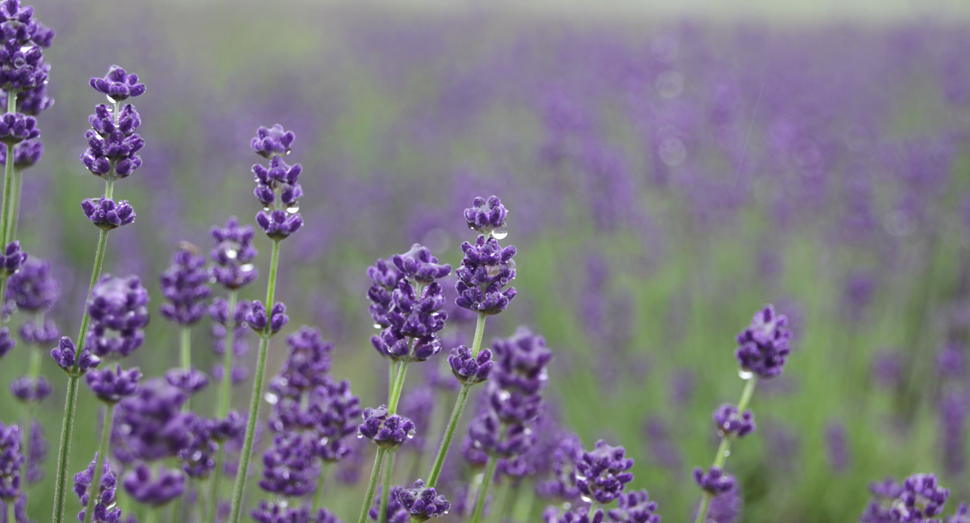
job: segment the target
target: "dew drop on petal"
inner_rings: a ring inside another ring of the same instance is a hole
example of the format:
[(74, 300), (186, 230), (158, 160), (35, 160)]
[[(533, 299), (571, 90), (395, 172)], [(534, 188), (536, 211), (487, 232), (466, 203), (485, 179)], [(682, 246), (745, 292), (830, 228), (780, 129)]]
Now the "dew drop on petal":
[(496, 228), (491, 231), (491, 236), (497, 240), (501, 240), (505, 239), (508, 235), (508, 227), (506, 222), (503, 222), (500, 226)]

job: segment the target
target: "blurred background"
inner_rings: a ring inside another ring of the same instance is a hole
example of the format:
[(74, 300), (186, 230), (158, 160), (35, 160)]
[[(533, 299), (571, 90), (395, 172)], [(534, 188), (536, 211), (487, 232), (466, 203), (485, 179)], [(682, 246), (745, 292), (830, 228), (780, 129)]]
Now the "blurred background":
[[(134, 102), (142, 116), (143, 167), (114, 188), (137, 209), (137, 222), (110, 234), (105, 273), (140, 276), (152, 295), (153, 320), (135, 360), (151, 376), (178, 363), (178, 331), (159, 315), (158, 277), (182, 239), (209, 251), (209, 229), (233, 215), (250, 224), (260, 206), (253, 196), (251, 138), (258, 126), (281, 123), (298, 134), (289, 162), (302, 163), (304, 229), (284, 243), (277, 296), (287, 303), (292, 328), (314, 324), (336, 343), (334, 375), (349, 378), (366, 406), (378, 405), (386, 392), (386, 363), (371, 349), (366, 268), (377, 260), (423, 242), (442, 260), (458, 266), (461, 241), (474, 239), (461, 216), (475, 195), (497, 194), (510, 210), (508, 242), (517, 246), (518, 296), (508, 312), (489, 320), (484, 338), (508, 337), (520, 323), (544, 335), (555, 354), (546, 396), (563, 425), (579, 433), (588, 448), (600, 437), (624, 446), (636, 461), (634, 486), (649, 489), (666, 521), (690, 521), (700, 493), (689, 475), (695, 465), (709, 466), (717, 443), (710, 414), (721, 403), (736, 401), (743, 386), (733, 354), (735, 335), (766, 302), (790, 317), (794, 352), (783, 377), (762, 383), (752, 404), (760, 430), (735, 445), (727, 467), (741, 481), (745, 522), (854, 522), (866, 504), (868, 481), (935, 470), (958, 501), (970, 497), (966, 466), (970, 320), (970, 25), (970, 6), (964, 2), (861, 1), (603, 2), (556, 1), (504, 2), (94, 1), (36, 0), (37, 17), (59, 33), (47, 55), (55, 104), (39, 118), (46, 150), (42, 163), (25, 174), (20, 237), (30, 255), (53, 260), (62, 292), (52, 314), (65, 334), (76, 333), (98, 234), (78, 208), (81, 198), (100, 196), (103, 184), (78, 162), (93, 106), (105, 100), (86, 83), (115, 63), (139, 74), (149, 91)], [(47, 518), (66, 379), (47, 357), (43, 369), (56, 388), (40, 414), (51, 444), (47, 479), (31, 488), (33, 518)], [(334, 482), (325, 503), (346, 521), (356, 518), (362, 486)], [(97, 448), (97, 424), (77, 427), (70, 472), (81, 470)], [(205, 370), (216, 362), (207, 320), (194, 330), (196, 364)], [(26, 360), (10, 355), (0, 365), (0, 383), (26, 371)], [(83, 390), (78, 420), (97, 420), (98, 403)], [(273, 342), (268, 373), (275, 373), (286, 350), (281, 336)], [(24, 411), (5, 395), (0, 419), (13, 421)], [(261, 273), (266, 273), (270, 243), (258, 233)], [(262, 297), (264, 277), (244, 297)], [(248, 383), (236, 397), (240, 409), (248, 400)], [(407, 389), (422, 386), (416, 372)], [(214, 386), (201, 402), (215, 402)], [(539, 521), (538, 500), (529, 521)]]

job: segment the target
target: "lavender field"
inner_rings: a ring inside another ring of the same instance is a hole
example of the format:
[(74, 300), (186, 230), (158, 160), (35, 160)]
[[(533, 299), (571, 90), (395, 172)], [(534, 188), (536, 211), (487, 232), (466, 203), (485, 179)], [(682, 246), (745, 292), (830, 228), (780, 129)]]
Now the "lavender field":
[(409, 523), (657, 523), (970, 522), (970, 431), (970, 25), (962, 18), (939, 15), (793, 23), (690, 16), (561, 16), (543, 10), (402, 8), (285, 2), (193, 3), (37, 0), (31, 4), (0, 0), (0, 88), (9, 113), (0, 117), (0, 158), (6, 167), (0, 240), (0, 294), (6, 293), (0, 353), (0, 522)]

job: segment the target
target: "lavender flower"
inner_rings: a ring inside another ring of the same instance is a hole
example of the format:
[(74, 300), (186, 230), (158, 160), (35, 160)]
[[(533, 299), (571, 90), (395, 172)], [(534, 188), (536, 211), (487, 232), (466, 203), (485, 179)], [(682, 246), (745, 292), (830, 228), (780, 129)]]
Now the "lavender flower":
[(552, 351), (547, 348), (545, 340), (542, 336), (534, 334), (527, 327), (519, 327), (511, 338), (495, 340), (492, 345), (493, 359), (496, 365), (493, 371), (493, 382), (502, 389), (520, 392), (524, 394), (536, 394), (546, 386), (548, 379), (546, 368), (552, 357)]
[(634, 459), (625, 457), (625, 449), (620, 446), (615, 447), (609, 445), (601, 439), (592, 451), (585, 452), (576, 466), (577, 479), (576, 483), (578, 488), (583, 495), (600, 503), (608, 503), (620, 496), (626, 484), (633, 479), (633, 474), (628, 471), (633, 467)]
[[(44, 147), (42, 141), (38, 139), (28, 139), (19, 143), (15, 146), (13, 151), (14, 167), (17, 169), (26, 169), (36, 164), (42, 157), (44, 151)], [(6, 148), (0, 148), (0, 165), (6, 165)]]
[(148, 324), (149, 318), (147, 306), (149, 299), (148, 294), (137, 277), (133, 276), (122, 278), (106, 275), (101, 278), (93, 288), (87, 306), (92, 324), (85, 347), (91, 347), (95, 354), (101, 357), (126, 357), (140, 347), (144, 341), (143, 328)]
[(188, 369), (178, 368), (169, 370), (165, 375), (166, 382), (170, 385), (181, 390), (188, 395), (194, 395), (200, 392), (206, 388), (208, 384), (208, 377), (202, 372), (193, 367)]
[(390, 260), (377, 259), (374, 266), (368, 267), (367, 274), (372, 281), (372, 285), (368, 291), (367, 296), (371, 302), (370, 313), (377, 327), (385, 328), (390, 326), (387, 315), (392, 305), (392, 293), (404, 276), (394, 265)]
[(724, 474), (721, 468), (717, 466), (712, 466), (709, 471), (705, 472), (701, 467), (696, 467), (693, 472), (694, 481), (704, 491), (714, 496), (726, 492), (735, 486), (735, 479), (733, 476)]
[(478, 357), (473, 357), (471, 351), (462, 344), (452, 350), (448, 358), (448, 361), (455, 378), (463, 384), (468, 383), (474, 384), (486, 381), (491, 373), (494, 363), (492, 360), (492, 352), (487, 348), (480, 351)]
[(242, 435), (245, 429), (245, 420), (237, 411), (229, 411), (225, 419), (212, 419), (208, 420), (210, 427), (211, 436), (215, 441), (222, 442), (237, 439)]
[(258, 271), (252, 263), (259, 251), (251, 244), (255, 233), (250, 225), (240, 226), (236, 218), (232, 217), (227, 220), (225, 228), (214, 227), (211, 231), (215, 244), (209, 256), (216, 265), (211, 268), (213, 276), (217, 283), (230, 290), (235, 290), (248, 285), (255, 281), (258, 275)]
[(32, 313), (48, 311), (59, 297), (59, 286), (52, 274), (50, 261), (33, 258), (22, 265), (21, 269), (8, 278), (6, 296), (8, 300), (13, 300), (19, 309)]
[(715, 410), (713, 418), (719, 434), (722, 437), (735, 436), (739, 438), (745, 436), (755, 430), (755, 424), (752, 412), (747, 409), (743, 414), (739, 414), (737, 406), (728, 404), (723, 404)]
[(966, 503), (961, 503), (955, 513), (951, 517), (946, 520), (946, 523), (970, 523), (970, 506)]
[(82, 210), (87, 218), (95, 225), (104, 230), (110, 230), (133, 223), (136, 217), (135, 212), (127, 200), (117, 203), (103, 194), (99, 199), (84, 199), (81, 204)]
[(265, 208), (256, 215), (256, 223), (272, 240), (279, 241), (294, 233), (302, 227), (303, 220), (299, 213), (298, 199), (302, 196), (302, 189), (298, 182), (302, 167), (298, 164), (290, 166), (283, 161), (282, 156), (290, 153), (290, 147), (295, 138), (294, 132), (285, 131), (278, 123), (271, 130), (261, 126), (251, 144), (256, 153), (271, 160), (267, 168), (257, 163), (252, 168), (257, 186), (253, 193)]
[(25, 115), (20, 113), (6, 113), (0, 116), (0, 142), (8, 145), (17, 144), (26, 140), (39, 138), (40, 134), (40, 130), (36, 127), (36, 120), (34, 117)]
[(357, 431), (358, 427), (356, 420), (361, 414), (359, 398), (350, 392), (350, 382), (346, 380), (336, 383), (329, 379), (326, 384), (315, 388), (309, 394), (309, 410), (314, 421), (314, 429), (318, 437), (315, 441), (314, 452), (319, 458), (326, 462), (337, 462), (351, 453), (351, 447), (344, 439)]
[(743, 499), (739, 494), (737, 484), (730, 489), (711, 498), (707, 519), (719, 523), (734, 523), (740, 514), (743, 504)]
[(155, 507), (161, 506), (182, 495), (185, 485), (185, 477), (181, 472), (167, 469), (163, 466), (157, 470), (157, 477), (153, 478), (152, 469), (143, 463), (139, 463), (134, 469), (125, 476), (123, 483), (126, 492), (139, 502)]
[(26, 322), (20, 327), (19, 332), (21, 338), (24, 343), (42, 346), (49, 346), (60, 338), (60, 332), (54, 321), (49, 319), (44, 321), (39, 325), (35, 320), (30, 320)]
[[(216, 467), (215, 455), (218, 450), (213, 428), (223, 428), (221, 420), (207, 420), (193, 415), (187, 418), (186, 424), (189, 441), (187, 445), (179, 450), (178, 457), (182, 464), (182, 471), (191, 478), (206, 479)], [(222, 433), (220, 437), (226, 434)]]
[(402, 274), (414, 281), (424, 285), (429, 285), (451, 273), (451, 266), (447, 264), (439, 264), (437, 259), (427, 247), (415, 243), (407, 253), (394, 255), (389, 259)]
[(761, 311), (756, 314), (749, 327), (737, 335), (738, 349), (734, 352), (742, 371), (753, 373), (763, 378), (771, 378), (781, 374), (790, 350), (788, 342), (790, 334), (787, 328), (787, 318), (783, 315), (776, 314), (772, 306), (768, 305)]
[(570, 501), (578, 499), (582, 493), (576, 485), (576, 466), (583, 459), (584, 451), (580, 438), (574, 434), (566, 434), (559, 441), (552, 455), (552, 479), (540, 482), (536, 486), (537, 494), (545, 498), (556, 498), (566, 501)]
[(967, 394), (956, 391), (946, 391), (939, 401), (938, 409), (939, 413), (940, 433), (943, 465), (946, 472), (955, 476), (963, 472), (966, 468), (966, 447), (965, 443), (967, 438)]
[(127, 370), (122, 370), (120, 365), (116, 365), (116, 369), (93, 370), (85, 375), (85, 379), (88, 386), (101, 401), (110, 404), (116, 404), (124, 398), (133, 395), (138, 389), (138, 383), (141, 377), (141, 373), (137, 367)]
[(413, 438), (415, 429), (413, 422), (408, 418), (394, 414), (389, 414), (387, 407), (383, 406), (376, 408), (366, 408), (363, 412), (363, 422), (358, 429), (358, 435), (374, 441), (380, 448), (385, 449), (399, 447), (407, 439)]
[(276, 303), (268, 315), (265, 307), (260, 300), (254, 300), (251, 304), (251, 308), (249, 313), (246, 317), (246, 323), (256, 332), (263, 335), (274, 335), (280, 331), (288, 322), (289, 318), (285, 315), (286, 308), (284, 304), (280, 302)]
[(549, 506), (543, 513), (543, 523), (603, 523), (605, 516), (605, 512), (601, 509), (597, 509), (590, 513), (590, 507), (584, 506), (579, 507), (574, 510), (569, 510), (559, 514), (559, 507)]
[(281, 495), (298, 497), (303, 496), (316, 489), (316, 480), (320, 472), (316, 462), (313, 458), (312, 446), (309, 439), (298, 433), (276, 434), (271, 446), (263, 453), (264, 474), (258, 485), (265, 491)]
[(193, 414), (180, 412), (187, 396), (184, 392), (156, 378), (143, 383), (136, 393), (122, 400), (116, 408), (112, 444), (116, 457), (126, 464), (136, 460), (152, 461), (175, 456), (190, 443)]
[(0, 269), (5, 275), (9, 276), (19, 271), (22, 266), (27, 261), (28, 255), (25, 251), (21, 250), (19, 241), (14, 241), (7, 244), (3, 254), (0, 258)]
[(333, 514), (324, 509), (313, 512), (307, 507), (294, 507), (261, 501), (258, 507), (252, 511), (251, 515), (257, 523), (341, 523), (339, 519)]
[(396, 490), (397, 500), (406, 511), (410, 514), (412, 522), (423, 522), (430, 518), (448, 514), (451, 504), (443, 495), (437, 494), (434, 488), (427, 488), (421, 479), (415, 481), (413, 488)]
[(464, 209), (464, 217), (469, 228), (477, 231), (485, 235), (490, 234), (500, 240), (504, 238), (507, 233), (506, 219), (508, 212), (497, 196), (492, 195), (487, 199), (480, 197), (474, 197), (472, 207)]
[(404, 360), (411, 361), (425, 361), (440, 352), (441, 346), (436, 334), (444, 328), (448, 314), (441, 310), (444, 303), (443, 290), (438, 282), (433, 282), (422, 289), (419, 295), (411, 282), (403, 279), (391, 295), (391, 304), (386, 314), (386, 320), (390, 325), (381, 332), (380, 336), (372, 336), (371, 343), (381, 355), (396, 361)]
[(457, 278), (456, 289), (459, 295), (456, 305), (481, 314), (492, 315), (497, 314), (506, 309), (516, 294), (515, 288), (502, 289), (515, 278), (515, 264), (512, 259), (516, 252), (515, 246), (502, 248), (494, 237), (486, 239), (486, 235), (480, 235), (473, 244), (465, 241), (461, 246), (464, 256), (461, 265), (456, 271)]
[(109, 69), (107, 74), (102, 78), (91, 78), (90, 83), (91, 87), (107, 96), (116, 102), (123, 101), (130, 97), (136, 97), (144, 94), (146, 88), (144, 84), (138, 82), (138, 77), (136, 73), (129, 74), (121, 67), (113, 64)]
[(25, 90), (20, 90), (17, 94), (17, 104), (18, 112), (28, 115), (36, 116), (50, 107), (54, 104), (54, 99), (47, 95), (47, 84), (41, 84), (31, 89)]
[[(409, 523), (412, 519), (407, 509), (403, 506), (399, 500), (400, 493), (404, 490), (402, 486), (394, 486), (389, 490), (387, 506), (385, 513), (385, 519), (386, 523)], [(378, 521), (379, 509), (381, 497), (379, 492), (375, 499), (373, 507), (368, 511), (368, 515), (371, 520)]]
[(89, 116), (90, 129), (85, 134), (89, 147), (81, 154), (80, 161), (91, 173), (108, 181), (126, 178), (142, 165), (142, 160), (136, 153), (144, 147), (145, 141), (135, 132), (141, 124), (140, 116), (133, 105), (127, 104), (120, 108), (117, 104), (113, 107), (102, 104), (95, 107), (95, 114)]
[(531, 426), (523, 422), (503, 423), (490, 408), (472, 420), (469, 426), (468, 435), (473, 448), (484, 453), (488, 456), (510, 458), (525, 452), (534, 444), (536, 438)]
[[(655, 513), (658, 507), (656, 502), (649, 499), (649, 493), (645, 490), (640, 490), (631, 492), (624, 493), (617, 497), (617, 508), (608, 510), (608, 515), (613, 523), (659, 523), (661, 518)], [(720, 520), (714, 520), (720, 522)]]
[(22, 439), (20, 428), (16, 425), (6, 426), (0, 421), (0, 499), (6, 503), (14, 502), (20, 494), (21, 482), (21, 471), (25, 458), (20, 447)]
[(826, 426), (825, 435), (828, 461), (833, 470), (837, 472), (842, 472), (846, 470), (849, 461), (847, 436), (844, 425), (836, 421), (832, 421)]
[(949, 494), (949, 490), (939, 485), (936, 476), (932, 474), (914, 474), (906, 479), (903, 484), (903, 490), (899, 496), (900, 503), (895, 503), (892, 508), (893, 515), (899, 518), (899, 522), (921, 521), (925, 518), (941, 514)]
[(20, 376), (11, 382), (10, 389), (14, 396), (20, 401), (26, 403), (38, 403), (42, 401), (50, 395), (52, 391), (52, 387), (48, 381), (44, 376), (37, 376), (35, 380), (28, 376)]
[[(16, 346), (16, 340), (10, 335), (9, 328), (5, 327), (0, 328), (0, 359)], [(73, 365), (73, 359), (72, 362)]]
[[(110, 466), (109, 460), (106, 458), (103, 463), (103, 473), (100, 482), (92, 520), (98, 523), (114, 523), (118, 521), (121, 515), (121, 509), (115, 506), (116, 502), (117, 476)], [(98, 453), (85, 470), (74, 475), (74, 491), (80, 501), (82, 508), (78, 516), (78, 520), (83, 522), (85, 518), (90, 496), (91, 485), (94, 479), (95, 468), (98, 460)]]
[(29, 6), (21, 7), (19, 0), (5, 0), (0, 6), (0, 15), (4, 20), (1, 27), (3, 35), (3, 51), (0, 55), (0, 89), (7, 91), (21, 91), (33, 89), (46, 83), (49, 72), (49, 65), (45, 62), (42, 49), (50, 46), (55, 34), (53, 30), (45, 27), (33, 18), (33, 8)]
[(34, 484), (40, 482), (44, 476), (44, 472), (43, 465), (46, 460), (47, 454), (47, 444), (44, 433), (43, 425), (36, 421), (34, 421), (31, 426), (29, 456), (26, 456), (27, 460), (27, 478), (29, 484)]
[[(76, 361), (76, 348), (74, 343), (67, 337), (61, 337), (57, 347), (51, 350), (50, 354), (61, 368), (66, 372), (70, 374), (75, 372), (74, 366), (77, 362), (77, 372), (81, 375), (98, 366), (101, 362), (101, 358), (93, 354), (90, 348), (86, 347), (82, 350)], [(7, 328), (0, 329), (0, 338), (1, 340)], [(4, 351), (0, 350), (0, 356)]]
[(208, 277), (205, 267), (205, 257), (195, 254), (196, 250), (191, 244), (183, 243), (173, 256), (173, 264), (160, 276), (162, 293), (165, 298), (169, 303), (162, 304), (160, 311), (166, 318), (175, 323), (184, 326), (190, 326), (197, 322), (205, 315), (207, 308), (206, 301), (212, 291), (206, 284)]
[(287, 337), (286, 341), (289, 348), (288, 355), (278, 376), (274, 377), (269, 384), (269, 390), (277, 395), (299, 399), (302, 393), (308, 391), (314, 387), (326, 385), (329, 379), (327, 375), (331, 367), (331, 353), (333, 349), (333, 344), (323, 340), (320, 330), (303, 325), (299, 331)]

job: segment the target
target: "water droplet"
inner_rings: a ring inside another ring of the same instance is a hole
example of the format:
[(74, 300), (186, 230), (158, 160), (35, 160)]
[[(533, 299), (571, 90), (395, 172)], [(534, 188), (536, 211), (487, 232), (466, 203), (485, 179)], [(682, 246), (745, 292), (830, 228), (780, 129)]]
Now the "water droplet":
[(234, 249), (230, 249), (226, 250), (226, 257), (230, 259), (236, 259), (238, 255), (238, 251)]
[(357, 438), (362, 440), (363, 436), (362, 434), (358, 432), (357, 434)]
[(749, 371), (740, 368), (739, 373), (739, 377), (743, 380), (748, 380), (752, 378), (753, 377), (753, 373)]
[(250, 272), (254, 269), (254, 265), (252, 264), (245, 264), (239, 267), (242, 272)]
[(198, 461), (202, 458), (202, 454), (201, 451), (197, 451), (192, 454), (191, 461)]
[(449, 514), (450, 510), (446, 510), (442, 512), (442, 514), (447, 515)]
[(408, 431), (407, 436), (408, 439), (413, 439), (416, 433), (414, 429), (412, 429)]
[(300, 209), (299, 205), (295, 204), (291, 206), (287, 208), (286, 207), (286, 212), (290, 214), (298, 213)]
[(380, 330), (383, 327), (379, 324), (375, 323), (374, 322), (373, 327), (376, 329)]
[(726, 457), (729, 457), (731, 454), (730, 450), (726, 450), (724, 453), (725, 458)]
[(505, 239), (508, 235), (508, 227), (506, 222), (503, 222), (500, 226), (496, 228), (491, 231), (491, 236), (497, 240), (501, 240)]
[(273, 405), (277, 404), (279, 399), (277, 395), (272, 393), (267, 393), (264, 397), (267, 402), (272, 405)]

